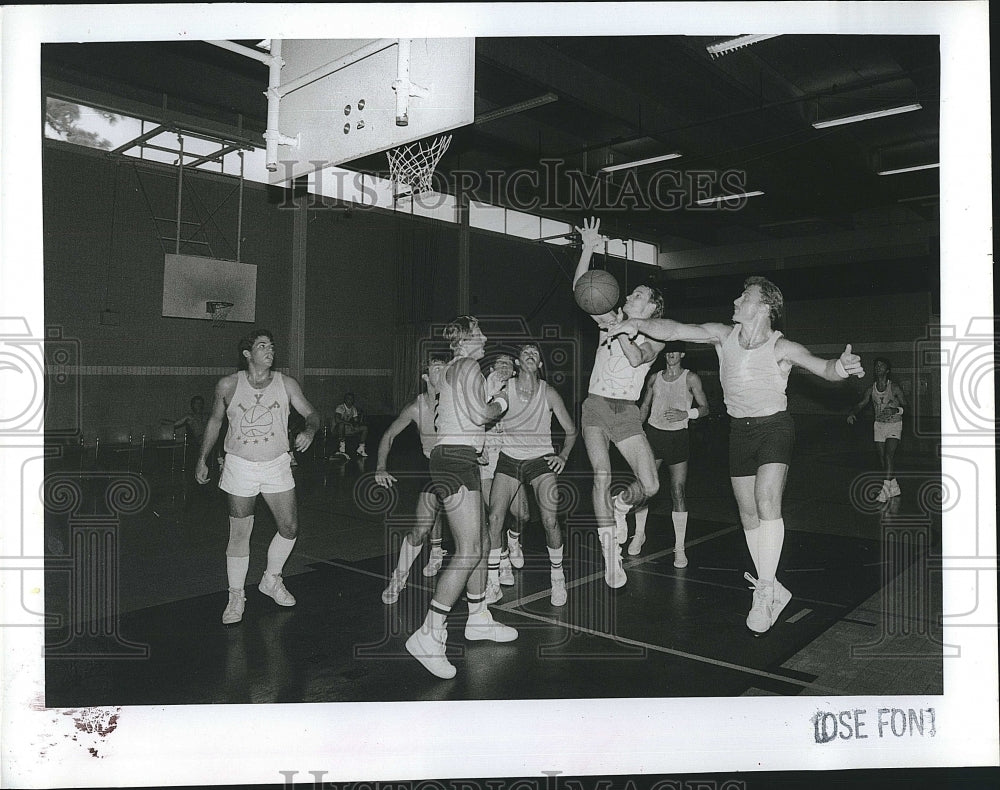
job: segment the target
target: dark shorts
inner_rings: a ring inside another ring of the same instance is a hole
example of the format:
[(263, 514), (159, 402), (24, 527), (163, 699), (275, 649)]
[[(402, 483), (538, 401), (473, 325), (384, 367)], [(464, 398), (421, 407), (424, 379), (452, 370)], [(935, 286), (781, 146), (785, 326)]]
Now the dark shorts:
[(428, 460), (422, 453), (418, 460), (414, 461), (411, 468), (404, 471), (394, 471), (393, 474), (397, 479), (402, 501), (415, 504), (420, 494), (436, 494)]
[(469, 491), (481, 492), (481, 479), (476, 450), (472, 447), (457, 445), (440, 445), (432, 449), (429, 465), (434, 491), (438, 496), (445, 498), (458, 493), (463, 486)]
[(503, 474), (516, 480), (522, 484), (530, 484), (533, 480), (546, 474), (555, 474), (544, 457), (524, 460), (520, 460), (511, 458), (501, 451), (498, 460), (495, 475)]
[(582, 406), (581, 423), (583, 428), (592, 427), (601, 428), (609, 440), (617, 443), (633, 436), (644, 434), (638, 406), (632, 401), (607, 398), (589, 393)]
[(730, 438), (729, 455), (730, 477), (754, 476), (761, 465), (772, 463), (790, 464), (794, 441), (794, 424), (791, 416), (786, 411), (764, 417), (744, 418), (730, 417)]
[(663, 430), (647, 424), (644, 429), (654, 455), (654, 459), (661, 460), (667, 466), (689, 461), (689, 430), (685, 428), (680, 430)]

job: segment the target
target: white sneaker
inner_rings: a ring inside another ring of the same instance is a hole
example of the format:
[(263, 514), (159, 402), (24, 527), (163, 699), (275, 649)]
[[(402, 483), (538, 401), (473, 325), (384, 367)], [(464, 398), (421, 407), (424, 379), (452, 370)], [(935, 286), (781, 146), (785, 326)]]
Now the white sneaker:
[(775, 579), (774, 586), (774, 599), (770, 611), (772, 627), (776, 623), (779, 616), (783, 610), (792, 599), (792, 594), (779, 582)]
[(510, 563), (515, 568), (521, 569), (524, 565), (524, 555), (519, 540), (511, 539), (508, 535), (508, 547)]
[(749, 573), (745, 573), (744, 578), (751, 582), (754, 593), (752, 607), (747, 618), (747, 625), (750, 630), (758, 634), (764, 633), (774, 625), (783, 610), (791, 600), (792, 594), (777, 581), (770, 582), (755, 579)]
[(409, 637), (405, 644), (405, 649), (425, 667), (430, 672), (437, 677), (445, 679), (453, 678), (458, 670), (448, 661), (445, 655), (446, 641), (446, 629), (425, 629), (421, 627)]
[(891, 487), (888, 481), (884, 481), (882, 486), (876, 498), (878, 502), (883, 503), (887, 502), (890, 496)]
[(433, 548), (430, 553), (430, 557), (422, 572), (425, 577), (435, 577), (442, 567), (444, 557), (447, 553), (444, 549), (438, 548)]
[(624, 544), (628, 537), (628, 530), (626, 516), (630, 508), (622, 500), (622, 494), (620, 493), (613, 497), (612, 501), (613, 507), (612, 506), (616, 529), (615, 537), (618, 544)]
[(636, 556), (640, 554), (642, 547), (646, 541), (646, 537), (644, 533), (636, 532), (629, 544), (627, 551), (630, 556)]
[(675, 555), (673, 563), (674, 567), (679, 568), (685, 568), (688, 564), (688, 560), (683, 546), (675, 547)]
[(368, 455), (365, 449), (365, 444), (359, 444), (356, 452), (357, 456), (367, 459)]
[(381, 597), (383, 604), (390, 605), (397, 602), (400, 592), (406, 587), (407, 575), (399, 573), (397, 568), (392, 573), (388, 585), (382, 593)]
[(502, 599), (503, 595), (499, 582), (493, 581), (488, 581), (484, 592), (485, 598), (485, 602), (488, 604), (496, 603)]
[(605, 571), (605, 580), (609, 587), (616, 589), (623, 587), (627, 581), (627, 577), (623, 567), (620, 548), (616, 545), (611, 556), (606, 552), (604, 553)]
[(281, 574), (270, 574), (265, 571), (258, 588), (261, 592), (275, 600), (279, 605), (288, 607), (295, 605), (296, 601), (283, 584)]
[(470, 641), (485, 640), (503, 643), (517, 640), (518, 633), (516, 629), (499, 623), (494, 620), (488, 608), (484, 608), (481, 612), (469, 616), (465, 630), (465, 638)]
[(222, 624), (233, 624), (241, 622), (245, 608), (245, 594), (243, 589), (237, 589), (229, 588), (229, 600), (222, 616)]
[(551, 578), (551, 594), (550, 598), (552, 606), (562, 606), (566, 604), (568, 597), (566, 586), (565, 578), (561, 576)]
[(515, 584), (515, 580), (510, 559), (508, 558), (501, 558), (499, 569), (499, 584), (506, 586), (512, 586)]
[(889, 497), (901, 496), (901, 492), (900, 488), (896, 479), (892, 479), (889, 484)]

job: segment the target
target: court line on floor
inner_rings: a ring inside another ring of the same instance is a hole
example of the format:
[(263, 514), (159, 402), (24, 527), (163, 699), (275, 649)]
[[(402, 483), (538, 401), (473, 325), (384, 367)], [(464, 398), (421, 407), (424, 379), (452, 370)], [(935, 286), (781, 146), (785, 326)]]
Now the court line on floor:
[(641, 648), (727, 669), (805, 688), (813, 689), (840, 696), (847, 695), (844, 691), (813, 682), (803, 681), (798, 679), (748, 667), (721, 660), (657, 645), (617, 635), (610, 634), (529, 612), (519, 611), (511, 611), (501, 603), (494, 606), (512, 614), (557, 626), (622, 644)]

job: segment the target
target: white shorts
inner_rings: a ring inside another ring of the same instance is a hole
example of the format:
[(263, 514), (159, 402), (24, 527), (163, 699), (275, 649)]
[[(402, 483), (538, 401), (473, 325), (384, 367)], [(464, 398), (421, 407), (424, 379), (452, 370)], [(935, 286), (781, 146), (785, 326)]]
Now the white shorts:
[(259, 493), (278, 493), (294, 489), (295, 485), (290, 466), (290, 453), (284, 453), (272, 460), (259, 462), (249, 461), (238, 456), (228, 453), (225, 458), (219, 484), (220, 489), (232, 495), (243, 497), (254, 497)]
[(888, 422), (880, 422), (876, 421), (874, 424), (874, 441), (877, 443), (883, 443), (890, 438), (901, 440), (902, 426), (902, 421)]

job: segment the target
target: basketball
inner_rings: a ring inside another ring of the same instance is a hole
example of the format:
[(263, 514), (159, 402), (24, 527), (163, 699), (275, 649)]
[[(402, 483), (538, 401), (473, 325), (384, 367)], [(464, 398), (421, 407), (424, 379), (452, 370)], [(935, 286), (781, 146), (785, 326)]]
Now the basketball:
[(605, 270), (592, 269), (584, 273), (577, 282), (574, 289), (574, 294), (577, 304), (586, 312), (593, 315), (598, 315), (606, 313), (612, 310), (618, 302), (619, 294), (619, 285), (614, 276)]

